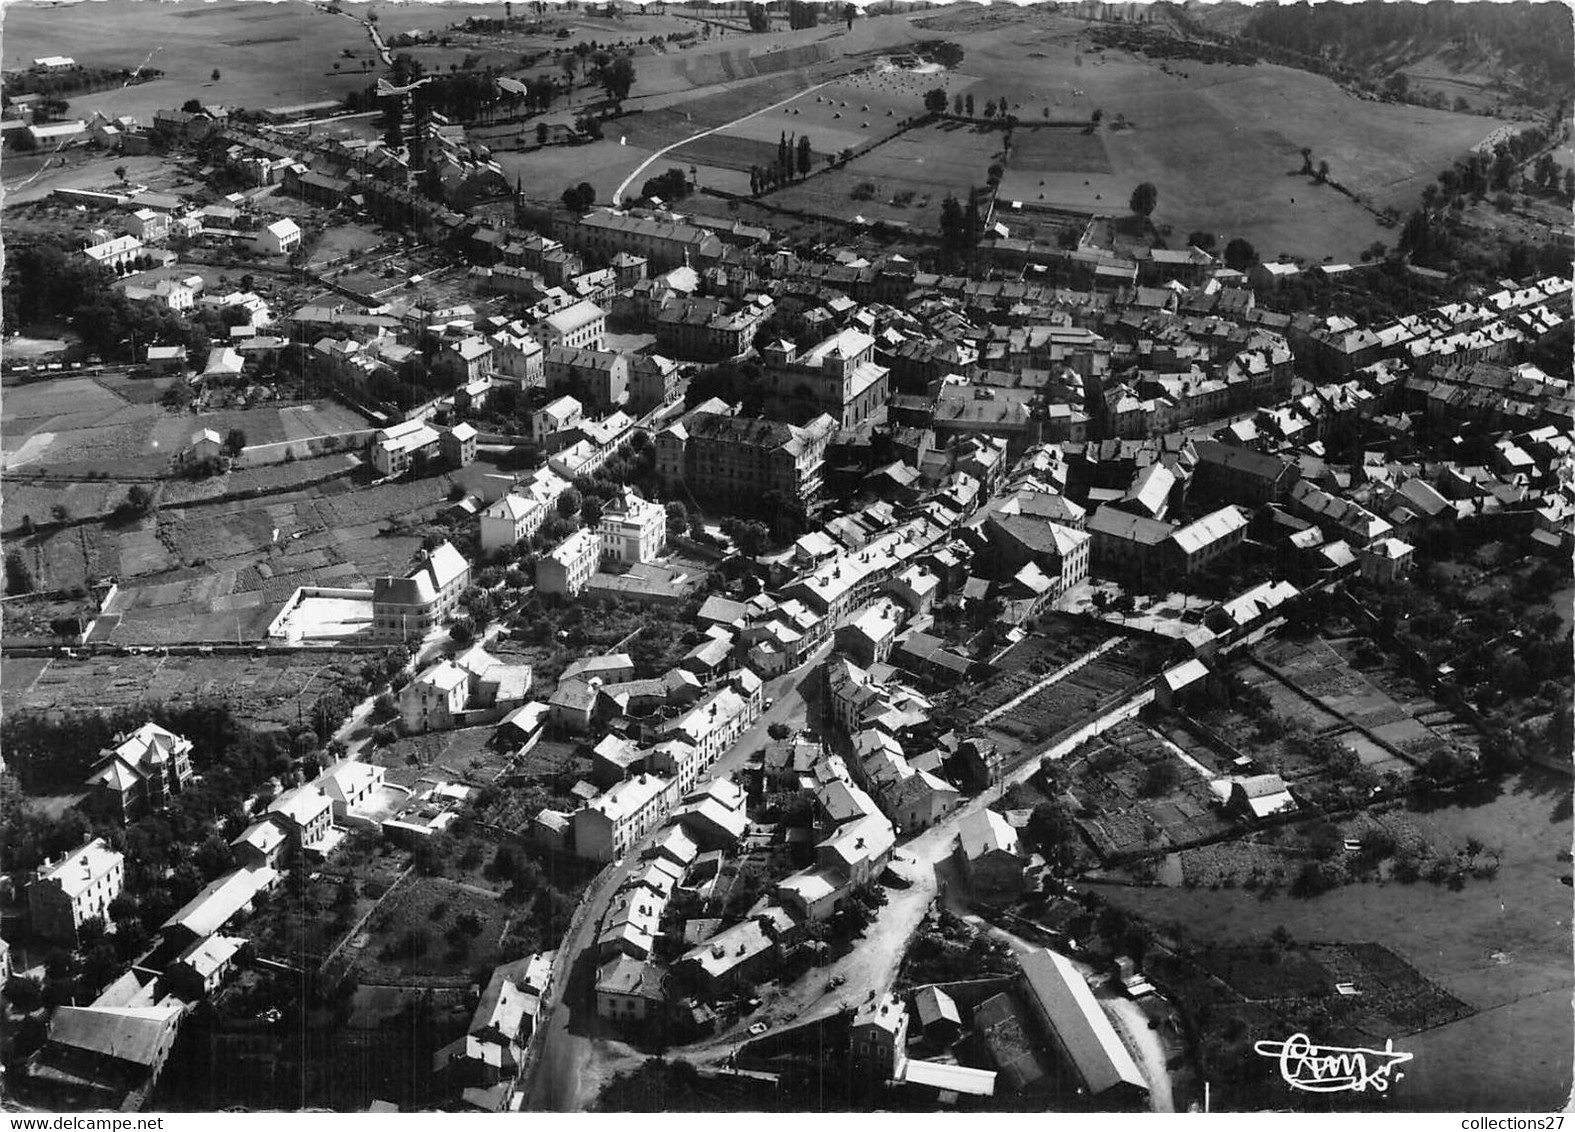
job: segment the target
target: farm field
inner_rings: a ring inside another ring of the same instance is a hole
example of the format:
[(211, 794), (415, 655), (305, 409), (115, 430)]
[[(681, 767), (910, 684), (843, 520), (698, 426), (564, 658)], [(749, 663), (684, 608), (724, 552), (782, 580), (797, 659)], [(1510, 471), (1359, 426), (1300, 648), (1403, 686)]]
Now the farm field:
[[(5, 66), (12, 67), (39, 55), (66, 54), (89, 66), (135, 67), (144, 62), (164, 72), (163, 78), (134, 86), (70, 98), (72, 116), (88, 118), (99, 108), (112, 115), (128, 114), (149, 122), (157, 109), (177, 107), (189, 97), (222, 104), (261, 108), (340, 98), (365, 84), (358, 59), (371, 55), (371, 43), (364, 28), (350, 19), (296, 4), (254, 4), (146, 5), (125, 0), (104, 0), (99, 3), (61, 6), (7, 5)], [(342, 57), (345, 49), (353, 53), (355, 61)]]
[(1224, 943), (1265, 936), (1280, 924), (1297, 940), (1372, 941), (1386, 947), (1477, 1014), (1396, 1044), (1417, 1053), (1413, 1072), (1393, 1093), (1398, 1105), (1436, 1110), (1505, 1106), (1518, 1111), (1559, 1108), (1571, 1088), (1572, 1021), (1570, 1011), (1572, 953), (1568, 891), (1558, 879), (1569, 871), (1556, 855), (1569, 844), (1572, 828), (1568, 777), (1528, 769), (1488, 800), (1457, 800), (1405, 815), (1435, 845), (1455, 848), (1474, 836), (1502, 852), (1502, 865), (1492, 879), (1471, 879), (1458, 891), (1430, 884), (1369, 883), (1348, 885), (1316, 897), (1263, 899), (1242, 891), (1094, 886), (1112, 904), (1159, 922), (1184, 921), (1190, 938)]
[[(596, 191), (596, 202), (606, 204), (627, 175), (654, 151), (635, 146), (619, 145), (618, 121), (610, 124), (609, 136), (593, 144), (574, 146), (553, 146), (530, 152), (519, 152), (494, 147), (492, 157), (511, 182), (517, 179), (527, 186), (535, 186), (534, 193), (544, 198), (557, 198), (566, 187), (583, 182), (590, 183)], [(665, 170), (666, 166), (657, 161), (648, 174), (654, 175)]]
[[(281, 576), (317, 570), (319, 584), (351, 585), (406, 568), (421, 537), (398, 529), (430, 519), (445, 502), (451, 481), (447, 475), (414, 482), (383, 484), (351, 492), (348, 480), (341, 477), (299, 492), (286, 491), (261, 499), (194, 507), (179, 491), (156, 517), (125, 527), (89, 523), (43, 534), (19, 545), (31, 559), (41, 587), (68, 588), (111, 575), (126, 579), (180, 567), (205, 568), (215, 576), (227, 570), (235, 574), (235, 593), (265, 589), (268, 602), (282, 601), (298, 583), (279, 582)], [(287, 488), (292, 481), (287, 469), (319, 465), (313, 478), (336, 471), (335, 462), (350, 457), (332, 457), (231, 475), (257, 478), (261, 484)], [(213, 597), (233, 592), (219, 583)], [(123, 495), (110, 499), (112, 507)]]
[[(967, 52), (950, 84), (970, 83), (978, 98), (1007, 97), (1020, 119), (1088, 120), (1099, 109), (1109, 170), (1102, 172), (1096, 155), (1016, 153), (1001, 186), (1002, 198), (1113, 215), (1125, 213), (1132, 187), (1146, 179), (1160, 190), (1154, 223), (1247, 237), (1267, 257), (1284, 251), (1315, 259), (1352, 257), (1376, 239), (1394, 240), (1373, 214), (1337, 191), (1299, 175), (1301, 146), (1311, 146), (1315, 160), (1329, 160), (1333, 177), (1377, 208), (1410, 208), (1437, 171), (1491, 133), (1498, 119), (1360, 100), (1320, 76), (1263, 63), (1252, 66), (1154, 60), (1092, 44), (1089, 25), (1046, 11), (1004, 9), (989, 15), (966, 10), (916, 20), (912, 32), (946, 36)], [(1131, 128), (1111, 129), (1118, 114)]]
[[(824, 173), (769, 195), (770, 202), (779, 206), (835, 216), (860, 215), (871, 221), (884, 221), (931, 229), (938, 225), (942, 200), (950, 193), (963, 202), (971, 188), (985, 184), (987, 168), (999, 152), (1000, 135), (955, 123), (942, 123), (911, 130), (837, 170)], [(855, 191), (872, 193), (869, 199), (856, 199)]]

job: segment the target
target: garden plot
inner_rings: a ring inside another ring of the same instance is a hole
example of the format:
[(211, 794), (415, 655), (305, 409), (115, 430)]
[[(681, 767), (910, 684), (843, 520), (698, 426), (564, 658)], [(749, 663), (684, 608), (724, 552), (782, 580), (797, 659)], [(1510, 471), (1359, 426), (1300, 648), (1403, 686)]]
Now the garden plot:
[(160, 519), (160, 537), (183, 561), (194, 565), (254, 553), (274, 543), (274, 521), (265, 508), (220, 515), (199, 514), (189, 517)]
[(411, 876), (384, 902), (369, 924), (369, 939), (360, 950), (355, 964), (360, 981), (369, 983), (440, 982), (461, 986), (471, 981), (467, 972), (474, 967), (490, 968), (502, 960), (499, 944), (516, 910), (500, 900), (496, 891), (438, 876)]
[(37, 586), (42, 589), (72, 590), (90, 585), (105, 577), (121, 575), (124, 571), (118, 535), (91, 524), (61, 529), (36, 537), (17, 547), (32, 569)]
[(1142, 724), (1130, 720), (1115, 725), (1067, 757), (1073, 774), (1072, 789), (1083, 807), (1079, 825), (1103, 858), (1162, 849), (1217, 835), (1232, 828), (1233, 822), (1223, 814), (1205, 779), (1192, 768), (1185, 766), (1170, 747)]
[(969, 688), (962, 702), (955, 705), (954, 713), (960, 721), (970, 722), (1008, 702), (1069, 663), (1091, 651), (1107, 638), (1105, 633), (1076, 622), (1046, 621), (1045, 628), (1010, 648), (995, 664), (999, 672), (978, 688)]
[(26, 708), (58, 709), (66, 706), (111, 709), (147, 702), (186, 702), (208, 696), (227, 697), (239, 718), (250, 723), (294, 724), (324, 693), (347, 686), (357, 675), (362, 658), (354, 654), (316, 652), (308, 654), (187, 656), (100, 656), (78, 660), (53, 659), (30, 684), (4, 688), (4, 707), (8, 712)]
[[(1260, 652), (1260, 658), (1331, 710), (1401, 751), (1414, 762), (1423, 762), (1434, 752), (1458, 745), (1474, 751), (1476, 742), (1453, 716), (1409, 681), (1399, 682), (1393, 694), (1350, 665), (1339, 650), (1320, 639), (1302, 644), (1282, 640)], [(1418, 716), (1424, 716), (1453, 724), (1447, 730), (1435, 729)]]
[[(369, 422), (357, 412), (335, 402), (321, 402), (312, 404), (280, 408), (277, 412), (284, 439), (292, 440), (357, 431), (370, 427)], [(253, 440), (248, 432), (248, 444), (258, 444), (262, 441)]]
[(346, 477), (360, 466), (360, 459), (347, 453), (324, 457), (235, 469), (220, 475), (200, 480), (174, 479), (165, 481), (160, 490), (160, 504), (169, 509), (225, 494), (255, 491), (277, 496), (295, 487), (312, 484), (313, 494), (334, 493), (351, 490), (353, 486), (345, 479), (316, 482), (336, 473)]
[(1262, 691), (1270, 698), (1273, 712), (1288, 723), (1295, 723), (1307, 728), (1316, 734), (1338, 728), (1342, 722), (1336, 714), (1307, 700), (1282, 684), (1267, 670), (1254, 663), (1246, 663), (1238, 670), (1238, 674), (1245, 683)]
[(407, 736), (377, 748), (377, 761), (386, 766), (407, 768), (418, 776), (430, 779), (462, 780), (473, 786), (487, 786), (509, 762), (509, 755), (491, 746), (496, 725), (481, 726)]

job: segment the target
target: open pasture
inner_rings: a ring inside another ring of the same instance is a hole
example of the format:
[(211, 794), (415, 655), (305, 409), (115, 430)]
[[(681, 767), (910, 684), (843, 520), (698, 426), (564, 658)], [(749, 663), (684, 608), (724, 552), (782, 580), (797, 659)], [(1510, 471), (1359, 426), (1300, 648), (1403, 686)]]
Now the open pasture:
[(776, 142), (782, 132), (810, 137), (814, 148), (831, 152), (868, 142), (893, 132), (903, 119), (922, 117), (924, 91), (945, 84), (934, 80), (915, 83), (911, 88), (897, 79), (867, 73), (851, 76), (803, 93), (786, 105), (726, 129), (724, 135)]
[[(834, 216), (860, 215), (871, 221), (892, 221), (922, 228), (936, 228), (942, 202), (949, 193), (963, 200), (971, 188), (985, 184), (987, 168), (999, 151), (1000, 135), (952, 122), (943, 122), (911, 130), (839, 169), (819, 175), (770, 195), (771, 202), (780, 206)], [(867, 184), (870, 198), (858, 201), (853, 194)]]
[(70, 98), (72, 117), (89, 117), (96, 110), (150, 120), (157, 109), (177, 107), (191, 96), (219, 104), (261, 108), (340, 98), (365, 84), (359, 60), (371, 54), (371, 42), (363, 26), (348, 18), (300, 4), (221, 3), (152, 5), (121, 0), (46, 8), (20, 4), (6, 6), (6, 67), (42, 55), (66, 54), (89, 66), (135, 67), (145, 61), (165, 74), (152, 82)]
[(631, 116), (608, 124), (607, 133), (625, 137), (629, 146), (653, 150), (680, 142), (702, 131), (726, 125), (742, 116), (769, 106), (807, 88), (813, 82), (808, 76), (790, 72), (737, 85), (725, 90), (691, 99), (676, 105)]
[[(1392, 244), (1396, 233), (1380, 224), (1375, 212), (1389, 206), (1408, 211), (1438, 171), (1476, 144), (1498, 124), (1497, 119), (1359, 99), (1320, 75), (1267, 64), (1249, 66), (1153, 59), (1091, 44), (1087, 25), (1050, 13), (1003, 9), (989, 14), (960, 12), (922, 21), (935, 34), (945, 34), (967, 52), (955, 79), (970, 79), (977, 99), (1006, 97), (1021, 120), (1089, 120), (1098, 109), (1109, 169), (1050, 166), (1019, 147), (1002, 185), (1002, 198), (1109, 215), (1125, 213), (1133, 186), (1151, 180), (1160, 192), (1154, 222), (1182, 232), (1199, 229), (1250, 239), (1261, 254), (1291, 253), (1312, 259), (1353, 257), (1378, 238)], [(1331, 175), (1364, 203), (1300, 174), (1303, 146), (1330, 164)], [(1018, 131), (1017, 145), (1033, 146), (1028, 129)], [(1130, 128), (1114, 128), (1119, 115)]]
[[(520, 152), (504, 149), (493, 143), (493, 160), (497, 162), (510, 182), (519, 179), (527, 188), (527, 192), (546, 198), (557, 198), (566, 187), (582, 182), (588, 182), (595, 188), (597, 203), (608, 204), (612, 193), (629, 173), (653, 153), (653, 149), (619, 144), (621, 122), (609, 123), (609, 136), (601, 142), (579, 146), (554, 146), (529, 152)], [(646, 175), (654, 175), (666, 169), (659, 159)]]
[(4, 396), (4, 413), (0, 420), (0, 433), (8, 442), (39, 431), (59, 431), (101, 423), (129, 404), (126, 400), (88, 377), (71, 377), (52, 381), (7, 386)]

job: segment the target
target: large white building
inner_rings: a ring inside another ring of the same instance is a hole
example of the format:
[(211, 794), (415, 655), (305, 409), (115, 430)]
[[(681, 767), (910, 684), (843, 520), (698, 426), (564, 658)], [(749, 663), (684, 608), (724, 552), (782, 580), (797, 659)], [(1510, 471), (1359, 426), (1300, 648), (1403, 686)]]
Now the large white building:
[(575, 812), (571, 820), (576, 855), (594, 860), (611, 861), (622, 855), (646, 833), (661, 823), (679, 794), (673, 781), (656, 775), (643, 774), (619, 783)]
[(103, 838), (96, 838), (56, 862), (41, 868), (27, 893), (33, 931), (45, 938), (74, 945), (77, 931), (84, 922), (92, 918), (109, 919), (109, 904), (121, 893), (124, 883), (124, 856), (109, 847)]
[(112, 268), (122, 267), (139, 256), (143, 251), (144, 245), (137, 237), (129, 235), (121, 235), (106, 239), (86, 247), (83, 254), (90, 260), (101, 266)]
[(601, 350), (606, 328), (606, 312), (591, 300), (581, 300), (543, 318), (536, 328), (538, 337), (545, 348), (550, 349), (555, 346), (576, 349)]
[(469, 582), (471, 573), (470, 563), (451, 544), (446, 542), (429, 553), (425, 562), (406, 578), (384, 577), (375, 579), (373, 589), (373, 635), (378, 638), (398, 640), (423, 636), (431, 629), (447, 620)]
[(667, 532), (665, 508), (661, 504), (645, 500), (631, 488), (626, 487), (605, 504), (599, 528), (602, 558), (631, 564), (649, 562), (657, 558), (665, 548)]

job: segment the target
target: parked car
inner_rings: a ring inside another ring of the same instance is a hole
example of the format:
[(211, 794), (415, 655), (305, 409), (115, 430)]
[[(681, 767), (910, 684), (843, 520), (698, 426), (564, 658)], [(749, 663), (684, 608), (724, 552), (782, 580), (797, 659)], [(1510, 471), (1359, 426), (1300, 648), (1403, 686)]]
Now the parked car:
[(758, 1022), (748, 1027), (748, 1033), (752, 1036), (759, 1036), (765, 1033), (768, 1028), (767, 1024), (763, 1022)]

